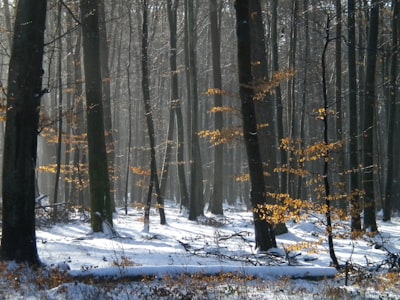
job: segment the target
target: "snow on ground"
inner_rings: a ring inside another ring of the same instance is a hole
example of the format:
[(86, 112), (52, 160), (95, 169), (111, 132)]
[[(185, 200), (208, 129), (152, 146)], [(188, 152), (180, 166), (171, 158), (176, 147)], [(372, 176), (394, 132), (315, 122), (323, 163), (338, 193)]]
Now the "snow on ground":
[[(400, 299), (398, 262), (390, 276), (378, 280), (378, 275), (387, 273), (387, 266), (378, 267), (387, 257), (388, 250), (395, 255), (400, 254), (400, 219), (396, 218), (390, 223), (379, 223), (380, 235), (354, 240), (349, 238), (347, 224), (342, 224), (333, 228), (340, 237), (334, 239), (336, 254), (341, 264), (354, 266), (360, 272), (349, 274), (348, 286), (345, 286), (345, 276), (329, 266), (330, 261), (323, 224), (316, 217), (299, 224), (288, 223), (289, 233), (277, 237), (278, 248), (266, 253), (259, 253), (254, 250), (254, 237), (251, 212), (227, 208), (224, 216), (214, 216), (208, 215), (197, 222), (189, 221), (173, 202), (166, 202), (167, 225), (160, 225), (156, 209), (152, 213), (149, 233), (143, 232), (143, 212), (132, 208), (126, 216), (122, 209), (115, 214), (114, 225), (117, 234), (94, 234), (90, 232), (90, 224), (82, 220), (82, 216), (78, 213), (71, 222), (49, 226), (41, 226), (37, 231), (37, 242), (40, 258), (44, 264), (53, 268), (53, 272), (38, 278), (37, 272), (29, 271), (18, 277), (3, 275), (21, 272), (18, 266), (7, 266), (0, 279), (0, 299), (201, 299), (377, 299)], [(46, 276), (51, 276), (52, 285), (46, 284)]]

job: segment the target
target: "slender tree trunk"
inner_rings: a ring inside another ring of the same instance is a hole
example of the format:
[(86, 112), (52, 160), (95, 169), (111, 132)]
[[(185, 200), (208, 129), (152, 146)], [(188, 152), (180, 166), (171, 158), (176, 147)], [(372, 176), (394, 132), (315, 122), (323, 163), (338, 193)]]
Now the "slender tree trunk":
[[(116, 172), (115, 159), (115, 151), (114, 138), (112, 124), (111, 84), (111, 78), (109, 66), (109, 45), (107, 36), (106, 19), (105, 8), (104, 1), (99, 1), (99, 19), (100, 49), (101, 65), (103, 94), (104, 120), (105, 133), (107, 152), (108, 165), (111, 179)], [(110, 197), (113, 211), (115, 211), (115, 189), (114, 180), (110, 180)]]
[[(355, 169), (359, 167), (358, 156), (359, 158), (358, 149), (358, 116), (357, 93), (356, 51), (355, 10), (355, 0), (348, 0), (348, 71), (349, 89), (350, 133), (350, 143), (349, 147), (350, 151), (350, 167)], [(351, 214), (351, 232), (357, 232), (361, 231), (361, 203), (359, 195), (355, 192), (359, 186), (359, 171), (352, 171), (350, 175), (350, 193), (352, 193), (350, 214)]]
[(365, 192), (364, 199), (364, 229), (373, 232), (377, 231), (375, 210), (374, 187), (374, 177), (375, 169), (373, 155), (374, 157), (373, 136), (376, 122), (375, 113), (376, 106), (375, 99), (376, 95), (375, 91), (376, 77), (377, 45), (379, 29), (379, 0), (372, 0), (371, 4), (367, 50), (365, 88), (364, 101), (364, 136), (363, 179), (363, 187)]
[[(218, 1), (216, 0), (209, 0), (210, 18), (211, 41), (212, 53), (213, 79), (213, 88), (220, 90), (222, 89), (221, 58), (220, 49), (221, 38), (220, 37), (220, 27), (219, 20)], [(223, 179), (224, 175), (223, 166), (223, 144), (214, 145), (214, 175), (212, 191), (211, 206), (211, 213), (219, 215), (223, 215)], [(214, 130), (222, 131), (223, 125), (223, 119), (222, 112), (216, 112), (214, 120)], [(222, 96), (219, 92), (214, 95), (214, 107), (222, 107)]]
[(37, 140), (40, 100), (43, 95), (42, 84), (43, 69), (42, 65), (44, 49), (44, 36), (47, 4), (47, 0), (18, 0), (11, 54), (9, 66), (7, 102), (7, 116), (4, 146), (3, 181), (2, 206), (2, 231), (0, 255), (1, 260), (14, 260), (18, 262), (26, 262), (30, 264), (39, 264), (40, 262), (37, 251), (35, 229), (35, 173), (37, 154)]
[[(273, 72), (279, 72), (278, 44), (277, 23), (277, 11), (278, 1), (274, 0), (272, 2), (272, 22), (271, 26), (272, 54), (272, 64)], [(279, 84), (275, 89), (275, 93), (276, 121), (276, 131), (279, 143), (284, 138), (283, 113), (283, 106), (282, 101), (281, 88)], [(280, 178), (281, 180), (280, 185), (282, 194), (288, 192), (288, 182), (289, 174), (281, 174)], [(282, 149), (279, 152), (278, 160), (280, 160), (279, 167), (284, 166), (288, 164), (288, 156), (291, 155)]]
[(153, 186), (156, 190), (157, 196), (157, 201), (161, 224), (166, 224), (163, 199), (160, 191), (157, 170), (155, 147), (155, 133), (150, 100), (149, 78), (148, 63), (148, 20), (147, 16), (148, 12), (148, 7), (147, 0), (143, 0), (142, 33), (142, 50), (141, 54), (142, 72), (142, 88), (146, 119), (148, 129), (151, 157), (151, 174), (147, 202), (145, 208), (145, 231), (149, 232), (149, 212), (151, 204), (152, 192)]
[(103, 232), (103, 222), (107, 222), (109, 226), (112, 226), (112, 211), (106, 149), (102, 95), (102, 84), (101, 71), (98, 5), (98, 0), (80, 0), (83, 40), (84, 67), (85, 73), (87, 124), (87, 135), (88, 141), (89, 163), (90, 196), (91, 200), (91, 218), (92, 230), (95, 232)]
[[(62, 137), (63, 117), (62, 113), (63, 97), (63, 91), (62, 68), (62, 41), (60, 38), (58, 41), (58, 58), (57, 65), (58, 87), (58, 135), (57, 139), (56, 162), (56, 166), (55, 183), (53, 201), (55, 205), (58, 201), (59, 187), (61, 172), (61, 163)], [(61, 21), (62, 17), (61, 13), (62, 11), (62, 6), (60, 2), (58, 5), (58, 20), (57, 24), (58, 28), (57, 32), (60, 37), (62, 31), (61, 29), (62, 25)], [(57, 213), (57, 208), (56, 204), (53, 208), (53, 217), (56, 217)]]
[(393, 14), (392, 19), (392, 46), (390, 68), (389, 104), (388, 138), (388, 158), (387, 181), (383, 212), (383, 221), (390, 221), (392, 212), (392, 206), (393, 198), (392, 190), (394, 178), (394, 145), (396, 137), (395, 132), (396, 115), (397, 111), (396, 107), (397, 91), (396, 87), (398, 58), (399, 43), (398, 30), (400, 26), (400, 6), (397, 0), (392, 0), (392, 7)]
[[(287, 134), (289, 138), (294, 140), (298, 138), (299, 134), (298, 129), (301, 129), (297, 126), (298, 122), (298, 113), (299, 109), (297, 103), (297, 93), (295, 93), (296, 84), (296, 80), (297, 76), (292, 76), (294, 77), (288, 79), (287, 92)], [(291, 14), (289, 47), (288, 62), (288, 66), (289, 70), (296, 70), (297, 37), (298, 33), (297, 25), (298, 23), (298, 0), (293, 0), (292, 3)], [(294, 176), (289, 171), (288, 176), (288, 190), (290, 194), (294, 196), (294, 198), (298, 198), (300, 196), (297, 194), (300, 181), (299, 176)], [(292, 160), (290, 151), (287, 153), (287, 164), (289, 165)], [(295, 161), (294, 164), (298, 164)], [(295, 169), (298, 166), (294, 166)]]
[(198, 216), (203, 215), (204, 204), (203, 187), (203, 181), (202, 162), (200, 150), (200, 145), (198, 133), (199, 117), (198, 89), (197, 86), (197, 68), (196, 55), (197, 33), (196, 19), (194, 13), (194, 1), (188, 1), (187, 6), (187, 16), (188, 24), (187, 28), (188, 32), (188, 51), (189, 73), (190, 88), (191, 116), (191, 156), (190, 173), (191, 177), (190, 190), (189, 213), (189, 220), (196, 220)]
[(173, 109), (176, 118), (177, 132), (177, 165), (179, 182), (180, 192), (180, 202), (183, 207), (188, 208), (189, 197), (187, 188), (184, 159), (184, 127), (181, 103), (181, 99), (179, 98), (178, 81), (177, 56), (177, 12), (179, 1), (175, 0), (173, 3), (169, 0), (167, 2), (169, 26), (170, 28), (170, 59), (171, 81), (171, 97)]
[(128, 6), (129, 27), (128, 50), (128, 59), (126, 68), (127, 78), (128, 105), (128, 126), (127, 130), (128, 138), (126, 160), (126, 166), (125, 187), (124, 198), (125, 214), (128, 215), (129, 195), (129, 186), (131, 158), (132, 140), (132, 106), (133, 98), (132, 100), (131, 77), (131, 63), (132, 39), (133, 31), (131, 5)]
[(276, 246), (275, 236), (273, 226), (266, 220), (262, 218), (258, 210), (262, 208), (266, 202), (266, 195), (262, 161), (258, 142), (257, 125), (253, 100), (254, 94), (253, 87), (253, 79), (251, 67), (251, 48), (249, 20), (249, 0), (236, 0), (235, 5), (237, 22), (236, 27), (238, 50), (238, 58), (239, 80), (241, 104), (241, 109), (243, 120), (243, 132), (247, 155), (251, 186), (250, 196), (253, 209), (255, 232), (256, 248), (265, 251)]
[[(336, 256), (333, 243), (333, 239), (331, 211), (331, 191), (329, 173), (330, 153), (327, 149), (323, 157), (323, 174), (322, 174), (324, 189), (325, 206), (326, 212), (325, 212), (329, 251), (333, 266), (339, 269), (339, 264)], [(328, 131), (329, 133), (328, 116), (328, 111), (329, 107), (327, 90), (326, 69), (326, 54), (328, 46), (331, 41), (329, 27), (330, 29), (330, 20), (328, 16), (326, 27), (325, 45), (323, 50), (321, 63), (322, 71), (322, 76), (323, 98), (323, 107), (324, 111), (323, 116), (323, 128), (324, 144), (329, 146)]]
[[(336, 132), (338, 141), (342, 141), (344, 136), (344, 115), (342, 96), (342, 31), (342, 7), (341, 0), (336, 0), (336, 16), (337, 20), (336, 27), (335, 52), (335, 88), (336, 110)], [(344, 153), (345, 147), (342, 147), (337, 155), (337, 164), (338, 172), (334, 172), (339, 174), (332, 174), (332, 176), (338, 176), (338, 181), (347, 183), (344, 176), (340, 174), (344, 174)], [(340, 200), (339, 205), (341, 208), (345, 208), (346, 203), (342, 200)], [(339, 187), (338, 187), (340, 195), (344, 193), (344, 189)]]

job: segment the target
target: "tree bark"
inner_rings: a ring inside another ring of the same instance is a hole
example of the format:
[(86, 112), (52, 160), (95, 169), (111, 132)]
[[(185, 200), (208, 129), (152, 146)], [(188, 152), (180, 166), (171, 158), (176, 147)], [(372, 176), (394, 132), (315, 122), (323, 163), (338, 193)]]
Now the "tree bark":
[[(254, 102), (256, 114), (256, 118), (258, 125), (268, 124), (268, 127), (259, 126), (258, 130), (259, 144), (263, 165), (263, 171), (269, 175), (265, 175), (266, 193), (281, 194), (279, 183), (279, 174), (274, 171), (278, 166), (277, 161), (277, 154), (279, 147), (279, 140), (276, 134), (277, 122), (282, 122), (277, 120), (275, 113), (276, 109), (275, 104), (271, 95), (268, 92), (263, 99), (258, 99)], [(260, 1), (250, 1), (250, 24), (251, 32), (252, 70), (255, 86), (262, 85), (268, 82), (268, 68), (266, 52), (265, 37), (263, 19)], [(275, 233), (279, 234), (288, 233), (285, 223), (275, 224)], [(274, 199), (266, 197), (269, 204), (276, 204)], [(271, 42), (277, 47), (278, 40), (275, 40)], [(280, 87), (279, 90), (278, 94), (280, 94)], [(275, 39), (277, 38), (275, 32)]]
[(393, 14), (392, 19), (392, 46), (390, 67), (389, 94), (389, 110), (388, 133), (387, 132), (388, 139), (388, 153), (387, 155), (389, 159), (387, 173), (387, 181), (383, 211), (383, 221), (390, 221), (393, 207), (392, 203), (394, 198), (392, 192), (394, 177), (394, 143), (397, 138), (395, 134), (395, 128), (397, 108), (396, 102), (397, 94), (396, 82), (397, 78), (398, 50), (399, 49), (398, 32), (400, 21), (400, 6), (397, 0), (392, 0), (392, 7)]
[[(358, 116), (357, 93), (356, 50), (355, 12), (355, 0), (348, 0), (348, 69), (349, 91), (349, 105), (350, 125), (349, 123), (350, 131), (350, 143), (349, 147), (350, 151), (349, 159), (351, 168), (357, 169), (359, 164), (358, 159), (359, 155), (358, 154)], [(359, 195), (355, 192), (359, 185), (359, 171), (352, 171), (350, 175), (350, 192), (353, 193), (350, 204), (351, 224), (351, 232), (357, 232), (361, 231), (361, 203)]]
[[(101, 68), (103, 93), (102, 95), (104, 111), (104, 124), (106, 136), (105, 135), (107, 152), (108, 166), (111, 179), (116, 172), (115, 159), (115, 152), (114, 137), (112, 125), (112, 119), (111, 86), (111, 78), (109, 64), (109, 45), (107, 36), (106, 17), (104, 3), (104, 1), (99, 1), (99, 26), (100, 48)], [(112, 210), (115, 211), (115, 185), (114, 180), (110, 180), (110, 195)]]
[(379, 29), (379, 0), (372, 0), (371, 3), (368, 40), (367, 48), (366, 71), (365, 85), (364, 104), (364, 134), (363, 175), (363, 187), (365, 192), (364, 199), (364, 229), (373, 232), (377, 231), (375, 208), (374, 189), (374, 174), (376, 171), (374, 165), (374, 146), (373, 148), (374, 141), (373, 136), (374, 134), (376, 121), (375, 114), (376, 105), (375, 100), (376, 94), (375, 92), (376, 76), (377, 46)]
[(142, 88), (145, 110), (149, 139), (151, 155), (150, 154), (151, 160), (150, 164), (151, 172), (150, 181), (146, 206), (145, 219), (145, 231), (148, 232), (149, 220), (148, 221), (152, 195), (152, 188), (156, 189), (158, 209), (160, 216), (160, 224), (166, 224), (166, 221), (164, 207), (164, 202), (160, 190), (159, 179), (158, 179), (156, 159), (155, 146), (155, 133), (150, 100), (149, 78), (148, 61), (148, 22), (147, 18), (148, 12), (148, 7), (147, 0), (143, 0), (142, 39), (142, 50), (141, 54), (142, 72)]
[(85, 77), (86, 97), (87, 125), (87, 131), (89, 162), (90, 195), (91, 203), (91, 218), (92, 230), (95, 232), (103, 232), (103, 222), (107, 222), (112, 227), (112, 211), (106, 149), (102, 97), (102, 86), (100, 48), (98, 6), (98, 0), (80, 0), (81, 12)]
[(172, 1), (168, 0), (167, 2), (168, 16), (170, 35), (170, 57), (171, 87), (171, 109), (172, 109), (176, 120), (177, 132), (177, 152), (176, 156), (178, 173), (180, 192), (180, 202), (181, 206), (188, 208), (189, 197), (187, 188), (184, 159), (184, 128), (181, 101), (179, 97), (178, 79), (177, 56), (177, 11), (179, 3), (179, 0)]
[[(220, 47), (221, 40), (220, 35), (220, 27), (219, 20), (218, 1), (216, 0), (209, 0), (210, 18), (211, 41), (212, 53), (213, 79), (213, 89), (222, 90), (221, 60)], [(223, 167), (223, 144), (214, 145), (214, 175), (212, 191), (211, 206), (210, 212), (217, 215), (223, 215), (223, 178), (224, 174)], [(223, 125), (223, 119), (222, 112), (216, 112), (214, 115), (214, 130), (218, 131), (222, 131)], [(222, 96), (219, 92), (214, 95), (214, 107), (222, 107)]]
[(9, 70), (7, 101), (7, 116), (5, 136), (3, 175), (3, 188), (2, 233), (0, 256), (2, 260), (14, 260), (18, 262), (26, 262), (30, 264), (39, 264), (40, 262), (37, 251), (35, 229), (35, 173), (37, 154), (37, 141), (40, 101), (43, 95), (42, 84), (43, 69), (42, 65), (44, 49), (44, 36), (47, 4), (46, 0), (33, 1), (29, 0), (18, 0)]
[(191, 156), (190, 172), (191, 180), (190, 184), (189, 219), (192, 220), (196, 220), (198, 216), (203, 215), (204, 204), (203, 187), (203, 181), (202, 162), (200, 150), (200, 145), (198, 133), (199, 113), (198, 93), (197, 70), (196, 54), (197, 32), (195, 21), (196, 21), (194, 10), (194, 1), (189, 0), (187, 4), (187, 18), (188, 50), (189, 82), (191, 109), (190, 111), (191, 115), (190, 137), (191, 136), (190, 152)]
[(236, 29), (237, 39), (239, 80), (241, 104), (241, 109), (243, 120), (243, 132), (247, 155), (251, 186), (250, 196), (253, 210), (256, 246), (259, 250), (264, 251), (276, 246), (275, 236), (273, 226), (261, 217), (257, 209), (265, 205), (266, 199), (263, 169), (262, 161), (258, 142), (257, 125), (253, 100), (254, 95), (253, 86), (253, 79), (251, 67), (251, 48), (249, 18), (249, 0), (235, 0), (236, 18)]
[[(272, 2), (272, 22), (271, 26), (272, 54), (272, 64), (273, 72), (279, 72), (278, 42), (277, 25), (277, 11), (278, 1), (274, 0)], [(281, 87), (279, 84), (275, 89), (275, 96), (276, 118), (276, 131), (279, 144), (284, 137), (283, 114), (283, 109)], [(282, 148), (279, 152), (278, 161), (278, 167), (286, 166), (288, 163), (288, 157), (291, 155), (284, 150)], [(288, 193), (288, 184), (289, 174), (280, 174), (280, 183), (281, 193)]]

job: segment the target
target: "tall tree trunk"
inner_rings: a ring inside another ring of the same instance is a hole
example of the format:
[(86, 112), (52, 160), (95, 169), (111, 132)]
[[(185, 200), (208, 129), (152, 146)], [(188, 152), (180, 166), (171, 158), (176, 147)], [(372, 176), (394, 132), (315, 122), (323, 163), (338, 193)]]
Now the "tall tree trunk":
[[(331, 155), (329, 150), (326, 150), (323, 156), (323, 174), (322, 174), (324, 190), (325, 206), (326, 228), (328, 240), (328, 244), (330, 256), (334, 267), (339, 268), (339, 264), (335, 253), (333, 241), (333, 234), (331, 210), (332, 205), (331, 202), (331, 189), (329, 172), (330, 162), (330, 157)], [(329, 145), (328, 132), (329, 134), (329, 127), (328, 120), (329, 114), (327, 113), (329, 108), (327, 89), (326, 68), (327, 70), (326, 59), (326, 54), (329, 44), (332, 40), (330, 37), (330, 19), (328, 15), (326, 27), (326, 31), (325, 42), (321, 62), (322, 73), (323, 103), (323, 108), (324, 112), (322, 117), (323, 125), (323, 140), (325, 145)]]
[[(57, 72), (58, 80), (58, 118), (58, 135), (57, 139), (56, 162), (56, 168), (55, 181), (53, 201), (55, 205), (58, 201), (59, 188), (61, 168), (62, 137), (63, 117), (62, 113), (63, 97), (63, 91), (62, 68), (62, 41), (63, 40), (59, 39), (57, 44), (58, 44)], [(58, 7), (57, 35), (61, 36), (62, 29), (62, 21), (61, 23), (62, 17), (61, 13), (62, 11), (62, 4), (59, 2)], [(57, 213), (57, 208), (56, 204), (53, 208), (53, 217), (56, 217)]]
[[(272, 64), (273, 72), (279, 72), (278, 44), (277, 23), (277, 13), (278, 1), (274, 0), (272, 2), (272, 22), (271, 26), (272, 56)], [(281, 88), (279, 84), (275, 89), (275, 96), (276, 118), (276, 131), (279, 144), (284, 137), (283, 114), (283, 106), (282, 101)], [(284, 150), (280, 148), (279, 154), (278, 161), (280, 161), (278, 167), (286, 166), (288, 163), (288, 156), (291, 155)], [(289, 174), (281, 174), (280, 177), (281, 183), (280, 181), (281, 193), (288, 193), (288, 182)]]
[(375, 94), (376, 76), (377, 46), (379, 27), (379, 0), (372, 0), (371, 3), (368, 38), (366, 68), (365, 88), (364, 101), (364, 132), (363, 177), (363, 187), (365, 192), (364, 199), (364, 229), (373, 232), (377, 230), (375, 210), (374, 187), (374, 174), (376, 171), (374, 165), (374, 149), (373, 145), (374, 141), (373, 137), (375, 129), (376, 120), (375, 115), (376, 104), (375, 102), (376, 92)]
[(47, 4), (46, 0), (33, 1), (29, 0), (20, 0), (18, 1), (8, 78), (7, 109), (7, 115), (4, 148), (3, 185), (2, 233), (0, 255), (1, 260), (14, 260), (18, 262), (26, 262), (30, 264), (39, 264), (40, 262), (37, 251), (35, 229), (35, 173), (37, 154), (37, 140), (40, 100), (43, 95), (42, 84), (43, 69), (42, 65), (44, 49), (44, 36)]
[[(256, 114), (256, 119), (259, 126), (258, 130), (259, 144), (263, 164), (264, 172), (267, 173), (265, 180), (267, 194), (269, 193), (278, 194), (281, 192), (279, 188), (279, 175), (274, 170), (278, 167), (277, 162), (277, 152), (279, 148), (279, 137), (275, 134), (277, 126), (274, 122), (277, 118), (274, 116), (275, 108), (272, 96), (268, 92), (262, 99), (258, 99), (254, 102)], [(268, 67), (266, 51), (264, 25), (260, 1), (250, 1), (250, 26), (251, 30), (252, 72), (254, 80), (254, 84), (256, 89), (268, 83)], [(275, 230), (276, 234), (282, 234), (288, 232), (285, 223), (275, 224)], [(275, 204), (273, 197), (267, 197), (269, 204)], [(272, 42), (277, 44), (277, 41)], [(261, 126), (267, 124), (267, 126)]]
[[(344, 136), (344, 124), (343, 120), (345, 115), (343, 110), (342, 97), (342, 34), (342, 7), (341, 0), (336, 0), (336, 16), (337, 20), (336, 27), (335, 52), (335, 89), (336, 111), (336, 132), (338, 141), (342, 141)], [(337, 156), (337, 163), (338, 173), (338, 182), (344, 182), (345, 178), (344, 176), (339, 174), (344, 174), (344, 146), (339, 152)], [(340, 200), (339, 205), (344, 209), (346, 203), (342, 200)], [(340, 191), (338, 193), (343, 194), (344, 190), (343, 188), (337, 187)], [(331, 175), (336, 176), (336, 173)]]
[(181, 100), (179, 97), (178, 80), (177, 57), (177, 11), (179, 3), (179, 0), (172, 1), (168, 0), (167, 3), (169, 27), (170, 31), (170, 60), (171, 82), (171, 105), (176, 119), (177, 131), (177, 164), (180, 192), (180, 202), (183, 207), (188, 208), (189, 197), (187, 188), (184, 159), (184, 128), (181, 104)]
[(112, 211), (106, 149), (104, 123), (104, 118), (102, 98), (102, 82), (101, 71), (100, 48), (98, 8), (98, 0), (80, 0), (81, 12), (85, 77), (86, 97), (87, 125), (87, 131), (89, 162), (90, 195), (91, 203), (91, 218), (92, 230), (95, 232), (103, 232), (103, 222), (107, 222), (109, 226), (112, 226)]
[[(104, 1), (99, 1), (99, 17), (100, 51), (101, 65), (102, 79), (103, 95), (102, 93), (104, 112), (104, 122), (108, 164), (111, 179), (116, 172), (115, 159), (115, 151), (114, 138), (112, 124), (112, 113), (111, 106), (112, 108), (111, 97), (111, 78), (109, 66), (109, 46), (107, 34), (105, 8)], [(110, 180), (110, 197), (113, 211), (115, 211), (115, 189), (114, 180)]]
[(239, 81), (241, 104), (241, 109), (243, 120), (243, 132), (247, 155), (251, 186), (251, 190), (250, 194), (253, 211), (256, 246), (259, 250), (264, 251), (276, 246), (276, 242), (273, 227), (268, 221), (262, 218), (258, 209), (265, 205), (266, 199), (263, 169), (262, 161), (259, 147), (257, 129), (257, 124), (253, 100), (254, 96), (253, 85), (253, 79), (251, 67), (251, 48), (249, 20), (249, 0), (235, 0), (236, 18), (236, 29), (238, 48), (238, 59)]
[(399, 43), (398, 30), (400, 26), (400, 6), (397, 0), (392, 0), (392, 9), (393, 13), (392, 18), (392, 52), (390, 65), (389, 98), (389, 105), (388, 138), (388, 158), (387, 181), (384, 204), (383, 211), (383, 221), (390, 221), (392, 212), (392, 206), (393, 198), (392, 190), (394, 178), (394, 145), (396, 137), (395, 132), (395, 128), (397, 108), (396, 100), (397, 96), (397, 88), (396, 88), (398, 56)]
[[(219, 13), (217, 0), (209, 0), (210, 18), (211, 41), (212, 53), (213, 79), (213, 88), (218, 90), (222, 89), (221, 59), (220, 48), (221, 39), (220, 34)], [(223, 144), (219, 144), (214, 146), (214, 175), (212, 191), (211, 206), (211, 213), (219, 215), (223, 215), (223, 179), (224, 175), (223, 168)], [(214, 130), (222, 131), (223, 125), (223, 119), (222, 112), (216, 112), (214, 120)], [(214, 95), (214, 108), (222, 107), (222, 96), (219, 92)]]
[(190, 88), (191, 116), (191, 138), (190, 151), (191, 155), (190, 174), (191, 178), (190, 187), (189, 216), (189, 220), (196, 220), (198, 216), (203, 215), (204, 204), (203, 187), (203, 180), (202, 163), (200, 149), (200, 145), (198, 133), (199, 116), (198, 90), (197, 85), (197, 70), (196, 53), (197, 35), (196, 20), (194, 12), (194, 1), (188, 1), (187, 6), (187, 18), (188, 24), (187, 28), (188, 40), (188, 51), (189, 73)]
[(128, 108), (128, 126), (127, 130), (128, 140), (127, 144), (126, 165), (126, 169), (124, 193), (124, 202), (125, 214), (128, 215), (129, 195), (129, 186), (131, 162), (132, 142), (132, 105), (133, 99), (132, 99), (131, 76), (131, 70), (132, 54), (131, 56), (132, 48), (132, 41), (133, 31), (132, 16), (131, 5), (127, 5), (129, 24), (128, 51), (128, 59), (126, 67), (127, 79)]
[(163, 199), (160, 191), (156, 160), (155, 146), (155, 134), (150, 98), (148, 62), (148, 7), (147, 0), (143, 0), (142, 6), (143, 10), (142, 21), (142, 50), (141, 54), (142, 72), (142, 88), (146, 119), (148, 130), (151, 155), (151, 174), (147, 202), (145, 208), (145, 231), (149, 232), (149, 212), (151, 204), (152, 192), (153, 186), (156, 190), (157, 196), (157, 201), (161, 224), (166, 224)]
[[(355, 169), (359, 166), (358, 157), (358, 134), (359, 136), (358, 127), (358, 116), (357, 93), (356, 50), (355, 9), (355, 0), (348, 0), (348, 69), (349, 91), (349, 105), (350, 125), (349, 123), (350, 131), (350, 143), (349, 147), (350, 153), (350, 167)], [(356, 191), (359, 186), (359, 171), (352, 171), (350, 174), (350, 193), (352, 193), (350, 214), (351, 214), (351, 232), (357, 232), (361, 231), (361, 203), (359, 195)]]

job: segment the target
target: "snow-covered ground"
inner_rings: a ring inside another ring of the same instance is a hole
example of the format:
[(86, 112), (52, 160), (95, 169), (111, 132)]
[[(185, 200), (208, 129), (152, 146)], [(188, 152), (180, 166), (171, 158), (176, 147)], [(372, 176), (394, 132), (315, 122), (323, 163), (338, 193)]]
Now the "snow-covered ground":
[[(379, 222), (380, 235), (351, 240), (346, 223), (334, 227), (336, 254), (341, 264), (349, 266), (347, 287), (345, 272), (338, 272), (329, 266), (330, 261), (323, 224), (315, 218), (297, 224), (288, 223), (289, 233), (276, 237), (279, 248), (267, 253), (259, 253), (254, 250), (254, 238), (251, 212), (226, 208), (224, 217), (208, 215), (197, 222), (189, 221), (180, 211), (178, 206), (171, 202), (166, 202), (167, 225), (159, 225), (159, 218), (156, 210), (152, 211), (149, 233), (143, 232), (143, 214), (141, 210), (130, 209), (127, 216), (122, 209), (114, 216), (114, 227), (117, 233), (99, 234), (90, 234), (90, 224), (82, 219), (82, 215), (77, 213), (71, 222), (50, 226), (41, 225), (37, 232), (37, 243), (41, 261), (52, 270), (30, 271), (12, 264), (2, 265), (0, 269), (0, 299), (189, 299), (400, 299), (400, 279), (397, 259), (400, 252), (400, 219), (396, 218), (390, 223)], [(393, 254), (394, 267), (389, 274), (387, 264), (379, 267), (388, 256), (388, 251)]]

